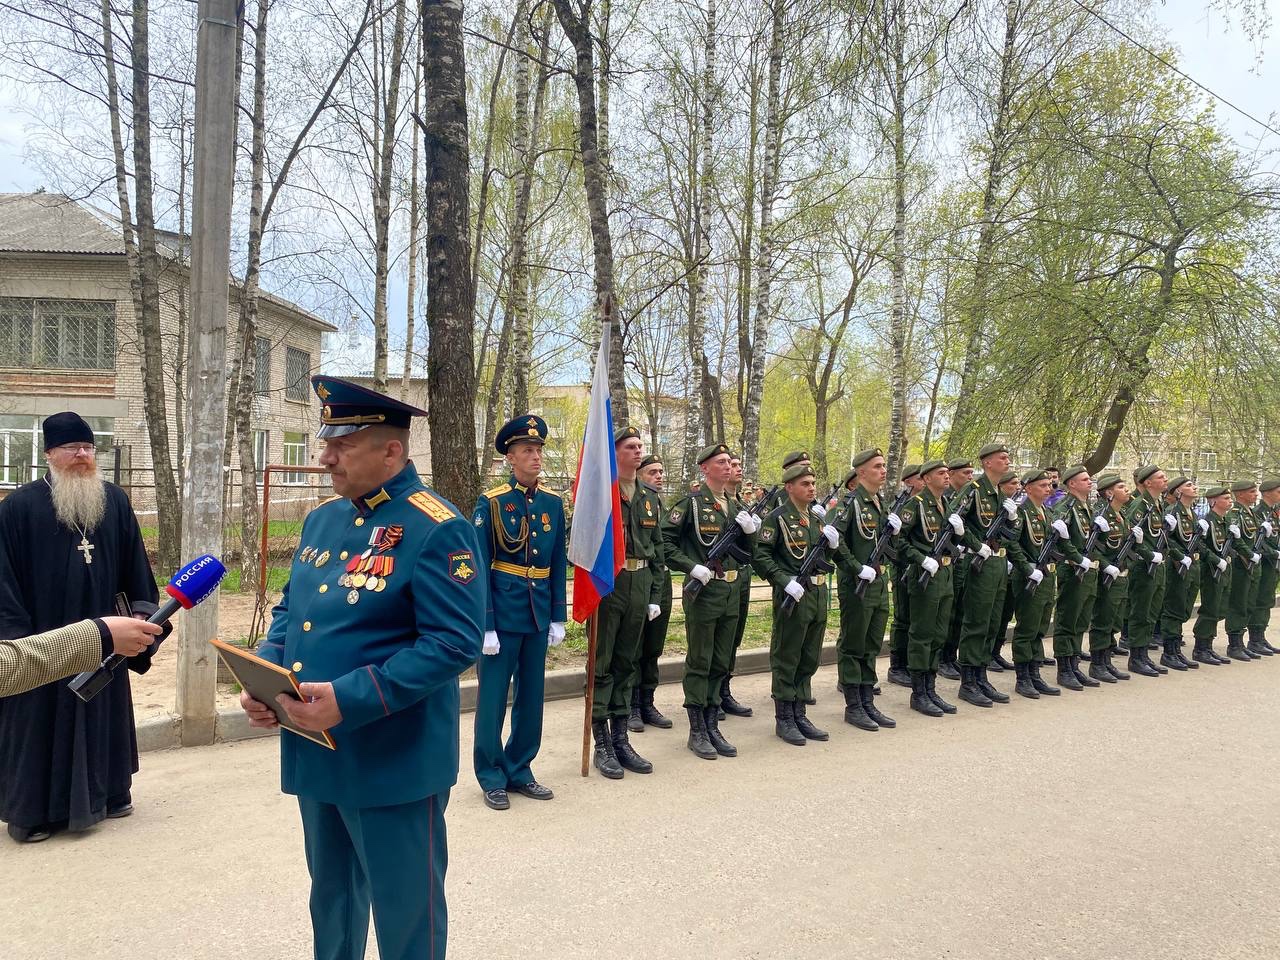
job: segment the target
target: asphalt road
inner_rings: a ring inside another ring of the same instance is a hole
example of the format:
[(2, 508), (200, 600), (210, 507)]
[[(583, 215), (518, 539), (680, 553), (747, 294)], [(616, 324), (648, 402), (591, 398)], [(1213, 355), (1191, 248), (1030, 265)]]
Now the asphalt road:
[[(649, 731), (632, 739), (657, 772), (616, 782), (578, 778), (581, 703), (548, 704), (543, 755), (534, 772), (558, 793), (550, 804), (515, 798), (505, 814), (485, 809), (466, 762), (449, 808), (451, 958), (476, 958), (876, 958), (1018, 958), (1268, 958), (1280, 956), (1274, 889), (1280, 860), (1280, 727), (1277, 723), (1278, 658), (1102, 688), (984, 710), (962, 704), (958, 716), (935, 721), (910, 712), (902, 688), (888, 687), (879, 705), (900, 721), (897, 730), (868, 734), (844, 724), (830, 667), (814, 684), (821, 702), (809, 715), (833, 734), (831, 742), (794, 748), (773, 737), (766, 675), (734, 684), (758, 716), (724, 724), (741, 757), (702, 762), (687, 752), (677, 685), (660, 690), (659, 705), (678, 720), (674, 731)], [(7, 960), (189, 960), (310, 956), (307, 879), (295, 802), (278, 794), (278, 749), (273, 740), (146, 754), (134, 791), (136, 814), (86, 833), (21, 848), (0, 837), (0, 955)], [(469, 758), (469, 715), (464, 718), (463, 757)]]

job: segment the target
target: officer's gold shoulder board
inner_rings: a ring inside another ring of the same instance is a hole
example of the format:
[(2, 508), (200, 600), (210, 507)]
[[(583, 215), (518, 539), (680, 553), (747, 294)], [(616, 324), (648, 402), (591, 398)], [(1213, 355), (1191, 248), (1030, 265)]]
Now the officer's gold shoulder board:
[(418, 491), (408, 498), (410, 503), (438, 523), (442, 523), (454, 517), (456, 513), (443, 502), (426, 491)]
[(324, 506), (339, 500), (346, 499), (340, 496), (336, 495), (335, 496), (329, 497), (321, 501), (317, 506), (318, 507)]
[(483, 494), (486, 498), (495, 499), (508, 492), (513, 488), (508, 484), (503, 484), (487, 491)]

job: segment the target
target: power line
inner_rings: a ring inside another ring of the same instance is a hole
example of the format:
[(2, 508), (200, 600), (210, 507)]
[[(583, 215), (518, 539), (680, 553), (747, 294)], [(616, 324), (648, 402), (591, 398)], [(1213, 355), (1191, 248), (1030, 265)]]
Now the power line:
[(1080, 0), (1072, 0), (1077, 6), (1158, 62), (1213, 98), (1275, 135), (1280, 136), (1279, 130), (1207, 87), (1161, 55), (1148, 47), (1095, 11)]

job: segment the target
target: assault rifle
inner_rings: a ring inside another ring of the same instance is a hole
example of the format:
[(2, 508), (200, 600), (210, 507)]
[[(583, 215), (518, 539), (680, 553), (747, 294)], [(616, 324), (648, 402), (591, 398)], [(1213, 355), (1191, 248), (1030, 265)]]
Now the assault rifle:
[[(1061, 554), (1057, 550), (1057, 545), (1062, 538), (1050, 520), (1045, 538), (1045, 542), (1037, 558), (1034, 568), (1040, 570), (1042, 576), (1047, 570), (1048, 564), (1060, 558)], [(1028, 579), (1026, 586), (1026, 595), (1029, 596), (1035, 593), (1041, 581), (1035, 581)]]
[[(744, 534), (733, 517), (727, 517), (725, 526), (708, 547), (706, 565), (715, 574), (724, 574), (723, 560), (726, 555), (734, 557), (741, 563), (749, 562), (751, 558), (750, 550), (740, 542)], [(763, 497), (745, 511), (757, 519), (768, 508), (779, 488), (775, 485), (767, 489)], [(691, 576), (686, 578), (683, 590), (683, 597), (690, 602), (696, 599), (705, 584)], [(696, 523), (698, 518), (694, 516), (692, 520)]]
[[(1012, 522), (1001, 503), (998, 516), (993, 520), (982, 541), (994, 553), (1001, 538), (1006, 535)], [(981, 570), (987, 558), (979, 552), (975, 552), (970, 560), (970, 571), (976, 573)]]
[[(1134, 532), (1144, 523), (1152, 508), (1152, 504), (1147, 503), (1141, 513), (1135, 517), (1128, 534), (1122, 544), (1112, 565), (1122, 571), (1137, 541), (1137, 536)], [(1104, 574), (1101, 579), (1101, 587), (1109, 588), (1115, 581), (1116, 577), (1110, 577)]]
[[(889, 542), (894, 534), (891, 526), (886, 522), (881, 528), (865, 565), (873, 567), (880, 575), (882, 558), (889, 549)], [(909, 488), (903, 487), (890, 507), (888, 513), (897, 514), (906, 501), (912, 494)], [(863, 597), (869, 582), (859, 578), (853, 592), (856, 597)]]
[[(835, 568), (827, 557), (831, 549), (824, 534), (820, 534), (820, 539), (809, 547), (801, 563), (795, 578), (806, 591), (812, 584), (811, 578), (815, 575), (834, 572)], [(783, 600), (781, 610), (785, 616), (791, 616), (798, 602), (788, 593)], [(834, 510), (842, 511), (833, 519), (837, 523), (853, 497), (851, 490)]]
[[(1161, 554), (1163, 559), (1168, 547), (1168, 529), (1166, 524), (1162, 521), (1160, 525), (1160, 532), (1153, 545), (1153, 550)], [(1153, 575), (1158, 565), (1153, 558), (1148, 564), (1147, 571), (1147, 575)], [(1151, 505), (1148, 510), (1148, 514), (1155, 506)]]
[[(1204, 524), (1207, 528), (1207, 520), (1200, 518), (1196, 518), (1195, 526), (1193, 535), (1187, 544), (1186, 551), (1186, 555), (1193, 558), (1194, 564), (1194, 556), (1202, 541), (1204, 531), (1200, 524)], [(1177, 568), (1179, 577), (1185, 577), (1189, 566), (1185, 567), (1180, 563)]]
[[(960, 496), (957, 504), (944, 520), (943, 527), (939, 532), (930, 556), (934, 561), (940, 564), (944, 554), (949, 553), (954, 556), (960, 556), (960, 550), (952, 544), (954, 537), (954, 531), (949, 522), (950, 516), (958, 516), (964, 513), (976, 489), (974, 485), (968, 485)], [(934, 576), (927, 570), (922, 570), (918, 582), (920, 587), (926, 587)]]
[[(1101, 510), (1092, 519), (1089, 532), (1082, 552), (1084, 557), (1088, 558), (1089, 553), (1095, 549), (1101, 532), (1098, 523), (1106, 509), (1105, 501)], [(1075, 572), (1076, 579), (1082, 581), (1087, 572), (1083, 567), (1077, 566)]]

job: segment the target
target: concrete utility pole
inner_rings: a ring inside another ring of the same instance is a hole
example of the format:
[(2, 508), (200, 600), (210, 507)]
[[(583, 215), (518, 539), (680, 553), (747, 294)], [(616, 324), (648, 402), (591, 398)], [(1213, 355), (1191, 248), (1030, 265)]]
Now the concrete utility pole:
[[(186, 430), (189, 449), (183, 501), (182, 532), (184, 558), (222, 551), (222, 475), (226, 398), (226, 360), (230, 231), (234, 165), (236, 29), (237, 0), (199, 0), (195, 113), (191, 278), (191, 312), (187, 380), (189, 393)], [(208, 641), (217, 634), (218, 598), (216, 594), (184, 615), (178, 654), (177, 701), (182, 745), (212, 744), (216, 734), (216, 656)]]

